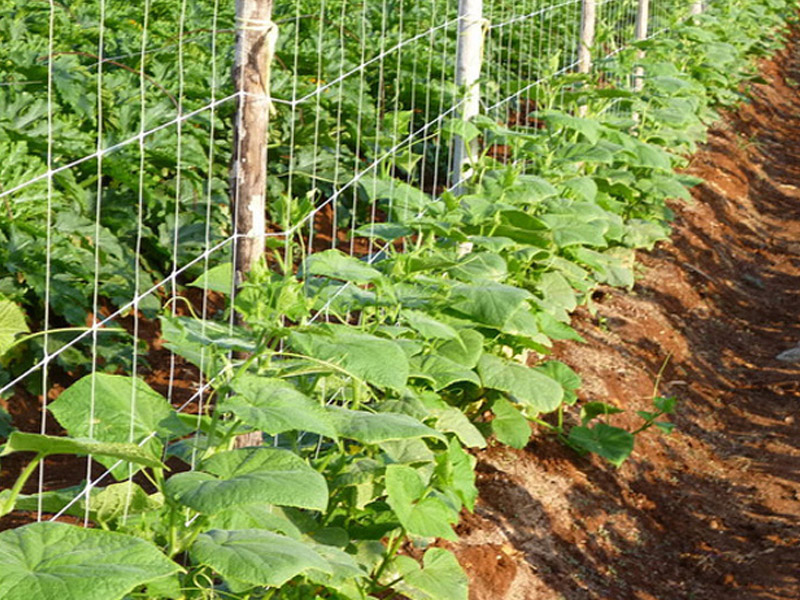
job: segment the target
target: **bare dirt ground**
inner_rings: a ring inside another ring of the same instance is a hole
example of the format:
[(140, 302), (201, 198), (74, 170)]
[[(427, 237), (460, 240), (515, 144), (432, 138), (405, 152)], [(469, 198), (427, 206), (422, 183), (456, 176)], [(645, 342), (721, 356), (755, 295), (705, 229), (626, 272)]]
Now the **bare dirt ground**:
[[(725, 117), (710, 134), (708, 142), (687, 169), (707, 182), (694, 190), (695, 204), (675, 206), (677, 220), (672, 240), (641, 256), (641, 276), (633, 292), (605, 289), (596, 294), (597, 313), (579, 312), (574, 322), (588, 344), (562, 343), (555, 354), (583, 376), (582, 400), (601, 400), (631, 410), (648, 410), (658, 369), (670, 358), (658, 393), (680, 398), (675, 433), (667, 437), (650, 430), (638, 438), (634, 457), (618, 470), (599, 459), (581, 458), (555, 441), (538, 434), (524, 451), (495, 447), (479, 454), (480, 499), (475, 514), (464, 518), (455, 550), (472, 579), (471, 600), (680, 600), (800, 600), (800, 365), (777, 361), (776, 355), (800, 342), (800, 46), (794, 44), (762, 68), (769, 85), (754, 86), (752, 103)], [(623, 416), (612, 423), (632, 425), (635, 419)]]

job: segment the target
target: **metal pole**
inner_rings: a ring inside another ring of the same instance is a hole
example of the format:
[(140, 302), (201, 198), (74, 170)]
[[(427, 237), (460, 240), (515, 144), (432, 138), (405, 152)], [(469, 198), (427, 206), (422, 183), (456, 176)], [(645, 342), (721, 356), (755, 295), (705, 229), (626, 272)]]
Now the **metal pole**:
[[(592, 67), (592, 49), (594, 44), (596, 25), (596, 4), (595, 0), (582, 0), (582, 7), (580, 29), (580, 36), (578, 52), (578, 73), (587, 74), (591, 73)], [(579, 109), (579, 116), (583, 117), (587, 115), (588, 105), (582, 105)]]
[(233, 77), (235, 89), (238, 94), (234, 128), (233, 153), (231, 172), (231, 187), (235, 240), (235, 267), (236, 285), (240, 284), (245, 276), (264, 253), (266, 222), (266, 197), (267, 137), (271, 104), (269, 94), (270, 66), (277, 38), (277, 27), (271, 20), (273, 0), (236, 0), (237, 29)]
[[(468, 120), (480, 113), (480, 91), (479, 80), (481, 72), (483, 48), (483, 0), (459, 0), (459, 23), (456, 62), (456, 85), (465, 91), (466, 97), (460, 114), (462, 119)], [(459, 136), (454, 141), (451, 181), (457, 194), (460, 190), (460, 182), (470, 174), (471, 169), (463, 170), (469, 164), (471, 155), (473, 158), (477, 152), (477, 140), (467, 145)]]
[[(233, 253), (235, 284), (237, 288), (265, 252), (266, 214), (267, 142), (271, 106), (270, 95), (270, 68), (278, 33), (277, 26), (271, 21), (273, 0), (236, 0), (236, 40), (233, 82), (238, 95), (235, 114), (230, 189), (232, 205), (234, 238)], [(234, 447), (260, 446), (264, 440), (261, 431), (236, 437)], [(235, 321), (241, 322), (238, 313)]]
[[(636, 17), (635, 32), (635, 39), (638, 41), (646, 40), (648, 35), (649, 11), (650, 0), (638, 0), (638, 8)], [(644, 70), (642, 66), (637, 66), (634, 71), (633, 91), (637, 92), (641, 91), (643, 87)], [(640, 60), (644, 57), (644, 52), (640, 50), (639, 55)]]

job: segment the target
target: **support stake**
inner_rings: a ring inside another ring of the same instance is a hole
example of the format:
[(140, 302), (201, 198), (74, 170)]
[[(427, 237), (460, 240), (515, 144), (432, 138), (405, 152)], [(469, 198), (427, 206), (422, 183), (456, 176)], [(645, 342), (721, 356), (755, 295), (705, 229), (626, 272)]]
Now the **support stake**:
[[(638, 8), (636, 17), (635, 32), (635, 37), (636, 41), (642, 41), (647, 39), (648, 34), (649, 12), (650, 0), (638, 0)], [(638, 92), (642, 90), (644, 83), (644, 70), (642, 66), (637, 66), (634, 71), (633, 91)], [(641, 60), (644, 56), (644, 52), (640, 50), (638, 55)]]
[[(483, 0), (459, 0), (459, 23), (456, 62), (456, 83), (459, 89), (465, 89), (466, 97), (460, 116), (464, 120), (469, 120), (480, 113), (480, 92), (479, 79), (481, 74), (483, 47)], [(470, 156), (474, 157), (477, 152), (477, 139), (467, 144), (459, 136), (454, 141), (451, 182), (455, 187), (455, 193), (459, 193), (462, 186), (458, 183), (470, 174), (471, 169), (464, 169), (470, 163)]]
[[(234, 284), (238, 287), (265, 252), (266, 213), (267, 140), (271, 106), (270, 95), (270, 68), (278, 33), (277, 26), (271, 21), (273, 0), (236, 0), (236, 42), (233, 81), (237, 94), (230, 185), (235, 238), (234, 243)], [(261, 445), (263, 436), (260, 432), (237, 436), (234, 443), (236, 447)], [(242, 323), (238, 313), (235, 321)]]
[[(580, 36), (578, 52), (578, 72), (582, 74), (589, 74), (592, 70), (592, 49), (594, 44), (596, 25), (596, 4), (595, 0), (582, 0), (582, 7), (580, 29)], [(582, 105), (579, 110), (579, 115), (583, 117), (587, 115), (588, 105)]]

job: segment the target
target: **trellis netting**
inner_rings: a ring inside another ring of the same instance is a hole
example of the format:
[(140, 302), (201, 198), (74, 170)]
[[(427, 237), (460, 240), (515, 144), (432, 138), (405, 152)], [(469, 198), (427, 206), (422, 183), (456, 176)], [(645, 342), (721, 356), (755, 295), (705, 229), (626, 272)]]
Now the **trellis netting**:
[[(150, 480), (139, 467), (166, 460), (177, 471), (200, 469), (209, 479), (209, 447), (235, 447), (238, 434), (256, 428), (256, 441), (314, 460), (347, 437), (365, 444), (397, 442), (388, 425), (382, 434), (362, 432), (385, 383), (396, 429), (446, 439), (400, 410), (415, 340), (402, 340), (392, 300), (403, 295), (408, 327), (423, 338), (455, 343), (466, 354), (474, 341), (459, 336), (460, 321), (442, 324), (414, 309), (426, 299), (420, 289), (384, 283), (395, 275), (376, 269), (387, 257), (407, 254), (436, 237), (449, 238), (466, 254), (477, 244), (499, 248), (516, 235), (506, 223), (461, 240), (442, 216), (491, 163), (529, 177), (531, 187), (548, 185), (541, 165), (517, 150), (537, 144), (536, 134), (559, 119), (579, 131), (585, 108), (634, 125), (641, 120), (629, 101), (645, 75), (636, 59), (650, 38), (668, 35), (671, 27), (700, 11), (700, 3), (681, 0), (369, 0), (238, 0), (144, 0), (138, 3), (102, 0), (20, 2), (0, 0), (0, 157), (0, 240), (3, 270), (0, 274), (0, 394), (19, 431), (81, 439), (80, 445), (45, 451), (35, 437), (19, 437), (5, 449), (39, 451), (26, 487), (0, 492), (0, 512), (21, 511), (37, 522), (72, 516), (86, 525), (100, 523), (95, 497), (113, 481), (133, 482), (120, 497), (115, 519), (133, 519), (146, 501), (134, 491), (164, 484), (160, 465)], [(281, 415), (279, 407), (236, 404), (244, 385), (235, 373), (262, 373), (264, 351), (268, 352), (270, 398), (292, 411), (310, 401), (315, 408)], [(405, 368), (340, 361), (353, 347), (380, 350), (378, 339), (393, 340)], [(305, 329), (311, 324), (362, 325), (366, 315), (390, 315), (366, 332), (336, 334), (323, 350), (305, 352), (320, 341)], [(459, 412), (452, 429), (461, 440), (484, 438)], [(398, 464), (424, 447), (380, 446)], [(16, 455), (3, 459), (4, 475), (13, 480), (26, 464)], [(489, 213), (488, 200), (467, 197), (475, 212)], [(12, 428), (0, 411), (0, 435), (7, 439)], [(255, 239), (258, 255), (236, 262)], [(406, 274), (421, 267), (412, 259), (396, 268)], [(206, 510), (180, 512), (188, 525)], [(445, 261), (425, 269), (446, 270), (457, 267)], [(290, 507), (313, 509), (320, 503), (310, 500)], [(516, 294), (494, 281), (496, 294)], [(464, 452), (444, 440), (446, 452)], [(129, 444), (115, 450), (97, 443)], [(291, 378), (296, 389), (275, 382)]]

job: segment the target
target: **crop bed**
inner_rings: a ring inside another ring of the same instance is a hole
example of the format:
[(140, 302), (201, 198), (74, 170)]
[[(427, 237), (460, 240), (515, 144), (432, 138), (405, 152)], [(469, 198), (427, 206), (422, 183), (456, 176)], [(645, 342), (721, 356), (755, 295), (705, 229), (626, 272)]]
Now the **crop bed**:
[(800, 366), (775, 359), (800, 340), (797, 309), (800, 298), (800, 139), (800, 54), (795, 33), (789, 48), (761, 68), (767, 83), (753, 88), (754, 101), (724, 118), (692, 161), (688, 172), (707, 180), (694, 191), (695, 203), (675, 206), (678, 221), (671, 240), (638, 257), (645, 268), (632, 294), (605, 287), (596, 293), (597, 314), (580, 311), (573, 323), (589, 344), (562, 343), (556, 354), (583, 377), (582, 398), (645, 409), (657, 373), (669, 356), (660, 391), (680, 398), (672, 436), (645, 436), (638, 442), (634, 458), (615, 471), (596, 459), (580, 459), (553, 441), (538, 437), (523, 451), (497, 447), (478, 453), (479, 498), (475, 515), (462, 520), (456, 551), (472, 580), (472, 600), (552, 599), (665, 600), (691, 599), (792, 600), (800, 597), (800, 414)]

